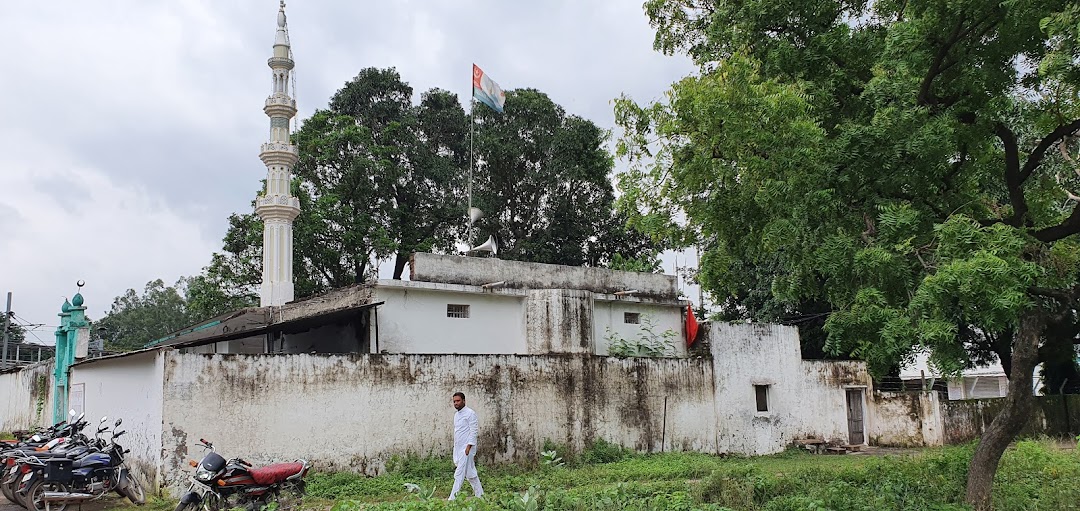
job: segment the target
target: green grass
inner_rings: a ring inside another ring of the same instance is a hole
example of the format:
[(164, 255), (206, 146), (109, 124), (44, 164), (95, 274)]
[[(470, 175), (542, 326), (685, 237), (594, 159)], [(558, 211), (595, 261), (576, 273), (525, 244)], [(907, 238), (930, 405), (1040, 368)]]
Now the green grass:
[[(607, 463), (595, 462), (597, 453), (585, 454), (563, 467), (493, 466), (478, 469), (488, 496), (482, 501), (470, 499), (453, 503), (444, 502), (452, 483), (452, 467), (448, 459), (402, 459), (384, 476), (370, 478), (348, 473), (316, 474), (310, 479), (309, 496), (334, 503), (334, 511), (455, 509), (566, 510), (698, 510), (794, 511), (811, 510), (854, 511), (900, 510), (909, 511), (948, 511), (968, 509), (962, 502), (968, 461), (974, 449), (971, 445), (922, 450), (910, 455), (890, 456), (847, 455), (843, 456), (810, 455), (796, 450), (762, 458), (721, 457), (692, 453), (637, 455), (605, 447)], [(994, 504), (999, 511), (1080, 509), (1080, 455), (1047, 441), (1021, 441), (1005, 454), (995, 484)], [(402, 489), (410, 481), (426, 489), (435, 488), (433, 499), (423, 499)], [(461, 496), (471, 495), (467, 485)]]
[[(309, 477), (305, 508), (336, 511), (373, 510), (610, 510), (800, 511), (807, 510), (854, 511), (900, 510), (905, 511), (955, 511), (968, 509), (962, 502), (968, 461), (973, 453), (973, 445), (929, 449), (893, 456), (845, 455), (811, 455), (798, 450), (765, 457), (723, 457), (692, 453), (637, 455), (605, 443), (577, 456), (560, 467), (503, 465), (478, 467), (487, 494), (484, 500), (471, 499), (467, 483), (456, 503), (444, 501), (452, 483), (453, 466), (448, 458), (394, 458), (386, 474), (375, 478), (349, 473), (317, 473)], [(1020, 441), (1005, 454), (996, 478), (993, 499), (997, 511), (1080, 510), (1080, 455), (1075, 449), (1064, 449), (1051, 441)], [(154, 498), (144, 510), (171, 510), (176, 501)], [(405, 483), (418, 484), (425, 494), (435, 489), (430, 499), (406, 491)]]

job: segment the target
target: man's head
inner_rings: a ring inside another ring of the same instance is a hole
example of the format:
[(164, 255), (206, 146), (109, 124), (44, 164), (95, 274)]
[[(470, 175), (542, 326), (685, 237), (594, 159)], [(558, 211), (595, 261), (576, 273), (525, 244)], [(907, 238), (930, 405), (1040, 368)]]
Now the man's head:
[(457, 392), (453, 394), (452, 398), (454, 409), (461, 410), (465, 405), (465, 395), (461, 392)]

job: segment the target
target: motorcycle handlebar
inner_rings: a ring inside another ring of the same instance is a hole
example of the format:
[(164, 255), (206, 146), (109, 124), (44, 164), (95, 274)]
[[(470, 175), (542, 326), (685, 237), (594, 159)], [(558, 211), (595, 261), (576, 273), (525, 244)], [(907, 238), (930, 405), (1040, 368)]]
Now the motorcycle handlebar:
[(237, 457), (237, 462), (248, 467), (252, 467), (252, 464), (242, 459), (238, 458)]

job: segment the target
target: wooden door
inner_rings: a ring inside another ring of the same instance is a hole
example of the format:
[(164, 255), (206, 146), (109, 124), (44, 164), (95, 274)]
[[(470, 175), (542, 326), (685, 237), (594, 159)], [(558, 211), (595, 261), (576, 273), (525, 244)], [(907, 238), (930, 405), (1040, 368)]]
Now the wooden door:
[(847, 411), (849, 435), (849, 443), (853, 445), (860, 445), (865, 443), (864, 425), (863, 394), (863, 389), (848, 389), (846, 393), (847, 397)]

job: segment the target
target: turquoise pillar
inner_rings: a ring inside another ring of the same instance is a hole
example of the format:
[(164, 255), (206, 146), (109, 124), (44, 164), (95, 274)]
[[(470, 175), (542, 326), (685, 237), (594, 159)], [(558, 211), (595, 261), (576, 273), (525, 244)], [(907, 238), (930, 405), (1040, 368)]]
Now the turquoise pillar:
[(54, 376), (54, 398), (53, 423), (68, 419), (69, 369), (76, 359), (80, 337), (88, 337), (89, 329), (89, 323), (86, 319), (84, 301), (81, 293), (76, 293), (70, 302), (65, 299), (61, 308), (60, 323), (56, 331), (56, 346)]

